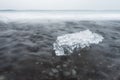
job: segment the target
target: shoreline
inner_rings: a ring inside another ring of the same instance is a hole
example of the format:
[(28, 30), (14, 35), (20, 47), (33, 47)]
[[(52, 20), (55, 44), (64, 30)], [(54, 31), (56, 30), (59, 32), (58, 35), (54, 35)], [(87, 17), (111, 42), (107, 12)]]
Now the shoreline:
[[(7, 23), (0, 22), (0, 77), (4, 80), (8, 80), (6, 79), (13, 80), (80, 80), (90, 80), (88, 79), (97, 80), (97, 79), (106, 80), (119, 79), (120, 68), (119, 60), (120, 62), (120, 46), (119, 48), (120, 42), (120, 21), (93, 21), (89, 20), (85, 21), (56, 21), (52, 20), (48, 21), (46, 20), (42, 22), (43, 21), (33, 22), (24, 22), (24, 20), (23, 19), (20, 23), (19, 19), (18, 21), (12, 22), (5, 22)], [(84, 49), (77, 52), (76, 53), (69, 56), (63, 56), (59, 57), (54, 55), (53, 46), (53, 44), (58, 36), (65, 34), (70, 33), (78, 32), (86, 29), (90, 29), (93, 32), (100, 34), (104, 37), (103, 43), (97, 45), (93, 45), (89, 48)], [(81, 53), (81, 55), (78, 54)]]

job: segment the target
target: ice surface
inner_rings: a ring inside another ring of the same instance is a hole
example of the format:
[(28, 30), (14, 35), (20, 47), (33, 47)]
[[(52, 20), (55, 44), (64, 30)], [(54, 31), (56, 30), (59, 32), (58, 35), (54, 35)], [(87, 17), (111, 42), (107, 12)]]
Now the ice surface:
[[(66, 34), (62, 36), (58, 36), (56, 41), (57, 42), (53, 43), (53, 49), (55, 50), (55, 54), (58, 56), (67, 55), (73, 53), (74, 49), (82, 49), (86, 47), (88, 47), (92, 44), (98, 44), (100, 41), (101, 43), (104, 38), (100, 35), (96, 33), (94, 33), (89, 30), (84, 30), (86, 31), (81, 31), (76, 33), (68, 34)], [(68, 53), (65, 53), (66, 50)]]

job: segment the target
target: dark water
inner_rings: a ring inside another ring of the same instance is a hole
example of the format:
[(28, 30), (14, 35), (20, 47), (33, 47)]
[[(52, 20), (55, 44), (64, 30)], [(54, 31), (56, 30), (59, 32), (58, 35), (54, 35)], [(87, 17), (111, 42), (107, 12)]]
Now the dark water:
[[(54, 21), (44, 20), (46, 21), (29, 22), (25, 21), (21, 22), (4, 22), (0, 21), (0, 80), (120, 80), (120, 21)], [(69, 56), (60, 56), (62, 57), (55, 56), (52, 47), (53, 42), (55, 41), (57, 36), (68, 33), (78, 32), (85, 29), (89, 29), (92, 31), (102, 35), (104, 38), (103, 42), (98, 45), (93, 45), (89, 48), (80, 51), (73, 54)], [(79, 56), (78, 53), (82, 53)]]

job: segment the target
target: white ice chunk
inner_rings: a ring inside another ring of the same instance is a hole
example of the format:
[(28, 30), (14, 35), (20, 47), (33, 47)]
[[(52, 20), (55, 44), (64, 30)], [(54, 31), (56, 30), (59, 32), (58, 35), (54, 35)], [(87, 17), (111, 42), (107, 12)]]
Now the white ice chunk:
[[(88, 47), (92, 44), (98, 44), (100, 41), (101, 43), (104, 38), (100, 35), (96, 33), (94, 33), (89, 30), (84, 30), (86, 31), (81, 31), (76, 33), (68, 34), (66, 34), (62, 36), (58, 36), (56, 41), (57, 42), (53, 43), (53, 49), (55, 50), (55, 54), (58, 56), (67, 55), (71, 53), (73, 53), (74, 49), (81, 49), (87, 47)], [(68, 53), (65, 53), (66, 50)]]

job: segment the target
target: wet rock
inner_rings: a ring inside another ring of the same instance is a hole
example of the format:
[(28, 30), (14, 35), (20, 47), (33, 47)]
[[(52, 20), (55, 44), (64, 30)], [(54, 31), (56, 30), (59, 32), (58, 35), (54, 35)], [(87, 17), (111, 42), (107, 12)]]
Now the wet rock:
[(59, 71), (57, 69), (53, 68), (52, 71), (54, 73), (58, 73)]
[(64, 71), (63, 73), (64, 77), (65, 75), (66, 77), (71, 75), (71, 72), (67, 71)]
[(6, 80), (5, 77), (6, 76), (0, 75), (0, 80)]
[(41, 63), (39, 63), (39, 62), (35, 62), (36, 65)]
[(59, 65), (57, 65), (56, 68), (60, 69), (62, 67)]
[(67, 64), (63, 64), (63, 67), (67, 67)]
[(49, 71), (49, 76), (54, 76), (54, 73), (50, 72)]
[(75, 76), (76, 76), (77, 73), (75, 69), (72, 69), (72, 75)]

